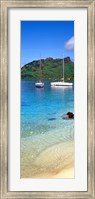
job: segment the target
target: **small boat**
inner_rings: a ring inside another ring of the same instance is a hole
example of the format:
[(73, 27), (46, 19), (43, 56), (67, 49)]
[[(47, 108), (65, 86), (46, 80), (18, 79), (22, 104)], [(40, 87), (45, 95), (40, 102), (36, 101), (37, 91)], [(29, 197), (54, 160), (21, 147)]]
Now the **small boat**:
[(72, 86), (72, 83), (68, 82), (61, 81), (63, 82), (51, 82), (51, 86)]
[(44, 87), (44, 83), (42, 82), (39, 82), (35, 83), (35, 86), (38, 88), (43, 88)]
[(39, 81), (35, 83), (35, 86), (38, 88), (43, 88), (44, 87), (44, 83), (42, 81), (42, 63), (40, 58), (40, 80)]
[(64, 82), (64, 57), (63, 59), (63, 79), (62, 77), (63, 81), (57, 82), (51, 82), (51, 86), (72, 86), (74, 84), (70, 82)]

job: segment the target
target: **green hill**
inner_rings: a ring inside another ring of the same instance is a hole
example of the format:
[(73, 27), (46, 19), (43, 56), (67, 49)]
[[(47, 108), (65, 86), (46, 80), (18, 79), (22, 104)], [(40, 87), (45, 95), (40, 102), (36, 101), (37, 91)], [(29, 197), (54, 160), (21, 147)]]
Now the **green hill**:
[[(63, 73), (63, 60), (59, 58), (55, 59), (54, 59), (50, 57), (49, 58), (43, 59), (41, 60), (42, 62), (42, 75), (43, 79), (56, 80), (61, 80)], [(33, 79), (39, 79), (40, 69), (39, 70), (40, 60), (35, 60), (36, 61), (33, 61), (25, 65), (21, 68), (21, 78), (24, 79), (30, 80)], [(64, 57), (64, 77), (65, 81), (68, 80), (74, 80), (74, 61), (73, 63), (70, 59), (70, 57), (66, 57), (65, 59)]]

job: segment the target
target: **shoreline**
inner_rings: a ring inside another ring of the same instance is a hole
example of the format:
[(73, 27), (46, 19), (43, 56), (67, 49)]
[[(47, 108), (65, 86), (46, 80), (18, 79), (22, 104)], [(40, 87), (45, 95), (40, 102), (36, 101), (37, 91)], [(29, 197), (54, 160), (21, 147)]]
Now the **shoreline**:
[(23, 151), (21, 158), (21, 178), (74, 178), (74, 143), (70, 141), (67, 142), (55, 143), (54, 145), (47, 147), (43, 150), (37, 155), (36, 155), (34, 159), (32, 153), (31, 148), (32, 144), (30, 141), (30, 145), (29, 147), (29, 142), (27, 143), (28, 145), (28, 151)]
[(70, 168), (68, 169), (64, 169), (60, 172), (54, 176), (51, 177), (54, 178), (74, 178), (74, 168)]
[(24, 177), (22, 175), (21, 178), (28, 178), (38, 179), (36, 178), (43, 179), (50, 179), (48, 178), (52, 179), (50, 178), (56, 178), (60, 179), (65, 178), (63, 179), (68, 178), (74, 178), (74, 168), (70, 167), (72, 168), (66, 169), (64, 169), (57, 174), (56, 175), (52, 175), (48, 176), (48, 175), (43, 176), (45, 175), (40, 176), (40, 174), (38, 177), (34, 177), (33, 175), (33, 178), (30, 174), (30, 177), (29, 176), (27, 177), (27, 175), (25, 176), (24, 174)]

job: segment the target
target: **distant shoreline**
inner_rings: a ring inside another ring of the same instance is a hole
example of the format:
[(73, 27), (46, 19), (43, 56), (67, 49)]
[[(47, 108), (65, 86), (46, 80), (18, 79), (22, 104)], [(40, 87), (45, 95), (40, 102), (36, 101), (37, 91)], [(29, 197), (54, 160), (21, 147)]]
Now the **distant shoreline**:
[[(62, 79), (44, 79), (43, 77), (42, 81), (51, 81), (49, 82), (56, 81), (63, 81)], [(38, 78), (33, 79), (29, 78), (29, 79), (27, 77), (25, 78), (21, 77), (21, 80), (28, 80), (39, 81), (38, 80)], [(71, 80), (68, 79), (64, 80), (64, 81), (73, 82), (74, 82), (74, 79)]]

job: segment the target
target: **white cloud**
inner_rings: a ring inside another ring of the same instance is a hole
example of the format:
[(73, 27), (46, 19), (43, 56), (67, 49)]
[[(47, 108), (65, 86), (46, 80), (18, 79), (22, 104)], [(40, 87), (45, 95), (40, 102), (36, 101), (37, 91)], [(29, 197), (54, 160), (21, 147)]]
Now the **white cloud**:
[(74, 48), (74, 37), (71, 37), (65, 44), (65, 49), (68, 50), (73, 50)]

